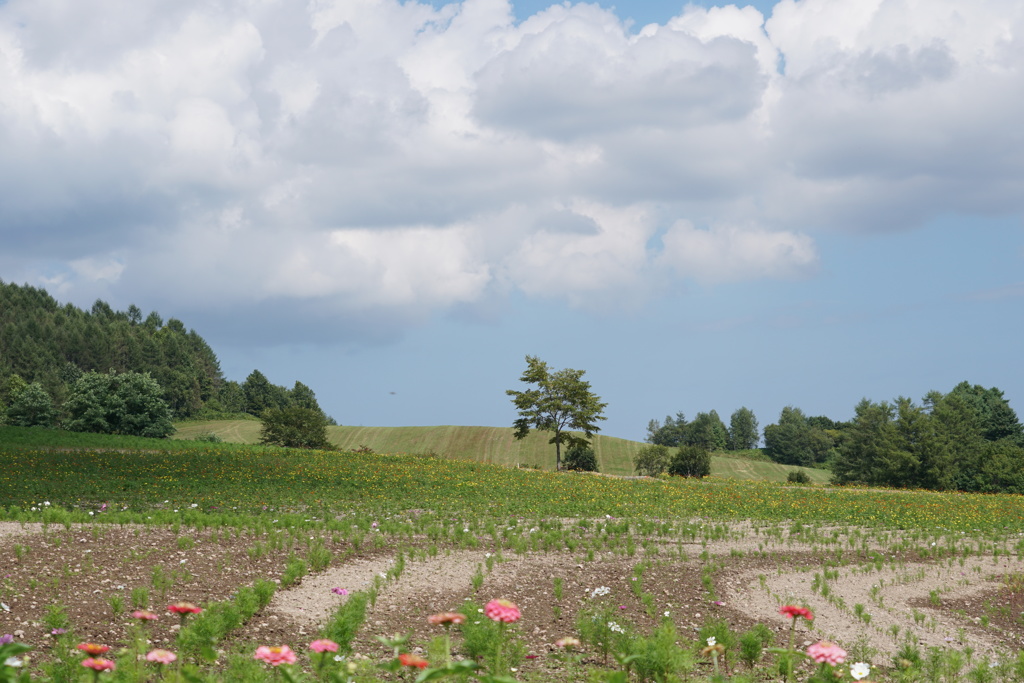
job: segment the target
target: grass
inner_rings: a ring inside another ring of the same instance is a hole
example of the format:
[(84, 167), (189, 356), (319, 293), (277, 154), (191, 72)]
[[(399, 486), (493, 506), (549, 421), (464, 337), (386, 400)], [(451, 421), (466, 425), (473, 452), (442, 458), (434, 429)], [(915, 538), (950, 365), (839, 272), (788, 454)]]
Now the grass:
[(95, 449), (73, 450), (0, 446), (0, 502), (14, 518), (45, 501), (86, 512), (107, 503), (109, 510), (123, 510), (129, 520), (147, 510), (169, 508), (188, 513), (238, 514), (267, 509), (329, 509), (462, 511), (481, 516), (509, 515), (551, 517), (633, 517), (783, 520), (913, 528), (1024, 530), (1024, 498), (1019, 496), (848, 489), (783, 485), (766, 481), (711, 478), (700, 482), (681, 478), (630, 480), (584, 474), (515, 469), (483, 463), (436, 457), (307, 451), (178, 441), (175, 450)]
[[(446, 457), (508, 466), (525, 465), (554, 469), (555, 448), (548, 442), (550, 434), (533, 431), (525, 440), (515, 440), (512, 428), (460, 426), (412, 427), (374, 427), (339, 426), (328, 428), (328, 439), (341, 450), (352, 451), (365, 447), (379, 453), (439, 454)], [(824, 470), (796, 467), (726, 454), (712, 456), (712, 477), (784, 482), (791, 470), (805, 470), (813, 483), (827, 483), (831, 474)], [(252, 445), (259, 442), (260, 422), (247, 419), (180, 423), (174, 439), (191, 439), (208, 434), (215, 434), (225, 441)], [(599, 434), (594, 438), (593, 445), (601, 473), (617, 475), (634, 475), (633, 460), (638, 450), (648, 444)], [(760, 451), (755, 450), (744, 454), (758, 456)]]

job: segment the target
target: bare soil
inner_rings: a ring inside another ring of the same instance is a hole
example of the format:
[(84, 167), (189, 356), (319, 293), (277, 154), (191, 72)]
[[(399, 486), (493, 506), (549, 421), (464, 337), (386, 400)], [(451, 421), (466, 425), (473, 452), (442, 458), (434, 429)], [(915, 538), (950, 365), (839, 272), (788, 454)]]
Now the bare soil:
[[(667, 613), (684, 639), (692, 640), (708, 619), (723, 619), (738, 633), (761, 621), (777, 631), (780, 646), (788, 642), (790, 622), (777, 612), (781, 604), (807, 604), (817, 615), (812, 623), (797, 623), (797, 645), (828, 639), (844, 645), (855, 659), (888, 666), (909, 633), (924, 647), (971, 647), (978, 654), (1009, 652), (1024, 647), (1024, 583), (1016, 556), (975, 555), (937, 560), (889, 550), (836, 532), (828, 543), (787, 533), (766, 536), (745, 525), (733, 525), (728, 539), (658, 545), (658, 554), (645, 557), (639, 539), (634, 556), (619, 552), (540, 552), (517, 555), (506, 547), (499, 562), (484, 537), (479, 550), (440, 545), (430, 557), (426, 539), (402, 539), (403, 546), (418, 549), (398, 579), (384, 584), (356, 642), (356, 651), (374, 659), (387, 655), (374, 636), (412, 632), (412, 644), (421, 649), (440, 632), (425, 621), (431, 613), (459, 609), (468, 597), (481, 602), (502, 596), (520, 605), (523, 616), (514, 629), (532, 655), (520, 669), (558, 678), (552, 642), (575, 632), (575, 615), (598, 587), (608, 586), (607, 601), (640, 630), (651, 630)], [(148, 607), (162, 616), (148, 627), (154, 646), (172, 646), (178, 619), (165, 611), (168, 604), (182, 600), (200, 604), (227, 599), (241, 586), (282, 576), (290, 552), (303, 554), (305, 538), (282, 542), (261, 533), (96, 524), (70, 528), (0, 523), (0, 634), (12, 634), (46, 656), (62, 611), (78, 639), (111, 644), (125, 642), (134, 607)], [(365, 542), (358, 552), (347, 542), (328, 535), (322, 539), (336, 559), (329, 568), (275, 594), (274, 601), (224, 644), (287, 644), (301, 651), (344, 599), (330, 589), (362, 590), (392, 567), (396, 545)], [(632, 588), (637, 562), (648, 562), (639, 591)], [(473, 576), (479, 571), (484, 577), (478, 592), (473, 589)], [(561, 597), (555, 596), (555, 578), (563, 584)], [(654, 598), (646, 606), (638, 595), (646, 592)]]

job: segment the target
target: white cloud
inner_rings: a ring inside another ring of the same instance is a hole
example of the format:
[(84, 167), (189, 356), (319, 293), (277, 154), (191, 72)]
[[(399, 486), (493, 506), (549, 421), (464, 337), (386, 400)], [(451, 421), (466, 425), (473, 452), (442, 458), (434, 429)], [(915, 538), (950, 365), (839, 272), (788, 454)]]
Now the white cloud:
[(727, 226), (699, 229), (686, 221), (678, 221), (661, 237), (665, 248), (659, 258), (664, 265), (705, 283), (713, 283), (756, 280), (767, 278), (799, 278), (813, 274), (818, 265), (818, 256), (813, 241), (807, 236), (784, 231), (769, 231), (758, 227), (746, 228)]
[(1024, 114), (1024, 6), (1010, 0), (782, 0), (767, 23), (755, 9), (686, 7), (677, 18), (635, 29), (596, 4), (557, 4), (517, 24), (507, 0), (464, 0), (441, 8), (395, 0), (315, 0), (302, 6), (283, 0), (164, 3), (140, 0), (129, 7), (107, 0), (8, 0), (0, 9), (0, 233), (17, 272), (58, 281), (65, 290), (101, 283), (127, 298), (146, 291), (193, 301), (209, 291), (241, 308), (270, 300), (309, 301), (341, 315), (372, 310), (408, 321), (516, 289), (532, 297), (558, 297), (579, 306), (631, 305), (683, 278), (714, 281), (805, 276), (818, 265), (813, 236), (822, 230), (905, 230), (948, 211), (1024, 212), (1024, 139), (1016, 133)]

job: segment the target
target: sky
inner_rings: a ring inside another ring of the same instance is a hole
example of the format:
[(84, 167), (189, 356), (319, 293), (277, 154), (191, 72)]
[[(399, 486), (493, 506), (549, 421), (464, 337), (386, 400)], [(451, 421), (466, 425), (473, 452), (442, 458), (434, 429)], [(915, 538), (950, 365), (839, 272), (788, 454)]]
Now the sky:
[(716, 410), (725, 421), (739, 407), (751, 408), (763, 428), (787, 405), (842, 421), (859, 402), (946, 391), (962, 381), (1000, 388), (1018, 411), (1024, 410), (1024, 366), (1018, 359), (1024, 322), (1024, 4), (1011, 0), (762, 0), (750, 6), (641, 0), (611, 4), (503, 0), (423, 1), (371, 0), (135, 0), (0, 0), (0, 280), (43, 287), (61, 302), (89, 308), (96, 299), (180, 319), (211, 343), (227, 379), (242, 381), (255, 368), (279, 385), (310, 385), (327, 413), (345, 425), (511, 425), (517, 415), (505, 391), (517, 388), (529, 354), (557, 368), (580, 368), (607, 407), (601, 433), (642, 441), (649, 419)]

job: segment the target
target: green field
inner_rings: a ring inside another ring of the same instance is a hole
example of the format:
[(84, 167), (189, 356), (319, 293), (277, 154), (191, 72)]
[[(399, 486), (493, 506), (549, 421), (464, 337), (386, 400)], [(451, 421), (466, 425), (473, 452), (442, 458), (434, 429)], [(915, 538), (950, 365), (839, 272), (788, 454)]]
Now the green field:
[[(901, 633), (945, 638), (926, 657), (952, 674), (926, 679), (925, 662), (904, 666), (887, 651), (874, 653), (872, 681), (1021, 681), (1024, 657), (1011, 648), (970, 662), (956, 648), (975, 650), (978, 638), (1015, 644), (1024, 638), (1016, 625), (1016, 608), (1000, 611), (1003, 592), (968, 614), (944, 594), (952, 572), (961, 584), (1001, 580), (1008, 591), (1022, 584), (1024, 496), (790, 485), (758, 477), (770, 464), (730, 457), (715, 458), (732, 476), (629, 478), (513, 467), (469, 459), (473, 453), (497, 460), (498, 446), (510, 431), (479, 428), (338, 428), (334, 434), (390, 453), (288, 449), (252, 444), (136, 439), (0, 426), (0, 519), (43, 523), (38, 532), (9, 538), (0, 633), (20, 633), (41, 654), (31, 664), (46, 683), (80, 683), (86, 677), (75, 643), (86, 638), (115, 645), (116, 681), (182, 681), (178, 668), (156, 673), (142, 661), (148, 642), (135, 636), (125, 615), (129, 598), (139, 606), (202, 599), (204, 612), (175, 633), (164, 624), (159, 636), (177, 652), (188, 681), (199, 683), (274, 683), (284, 676), (254, 661), (254, 649), (289, 639), (300, 644), (318, 637), (304, 630), (267, 631), (260, 609), (310, 573), (325, 580), (316, 590), (335, 611), (318, 634), (348, 643), (364, 658), (359, 666), (358, 683), (397, 680), (376, 675), (394, 653), (377, 640), (382, 633), (415, 632), (414, 644), (428, 654), (437, 632), (427, 625), (427, 613), (461, 604), (468, 614), (479, 614), (475, 599), (503, 596), (523, 606), (536, 627), (518, 632), (535, 657), (524, 661), (516, 679), (483, 677), (477, 680), (580, 683), (612, 680), (613, 662), (604, 663), (592, 626), (631, 619), (632, 629), (616, 647), (655, 660), (658, 652), (639, 647), (662, 633), (678, 675), (659, 680), (778, 681), (779, 649), (762, 652), (762, 662), (727, 679), (712, 675), (712, 663), (699, 656), (711, 635), (733, 638), (719, 608), (749, 613), (774, 637), (779, 603), (806, 606), (826, 625), (853, 623), (853, 632), (881, 632), (869, 618), (889, 618), (882, 601), (883, 580), (893, 602), (912, 589), (920, 595), (912, 613), (892, 610)], [(550, 647), (551, 633), (578, 633), (591, 654), (578, 673), (562, 669)], [(424, 602), (416, 616), (400, 613), (411, 601), (384, 589), (417, 570), (425, 571), (415, 589)], [(258, 422), (192, 425), (198, 435), (215, 430), (241, 437)], [(433, 656), (433, 666), (443, 667), (452, 648), (468, 653), (471, 627)], [(736, 570), (764, 573), (740, 594), (729, 594)], [(361, 601), (334, 604), (332, 585), (369, 586), (354, 593)], [(604, 437), (602, 453), (627, 453), (642, 444)], [(960, 633), (917, 610), (927, 599), (928, 610), (960, 619)], [(859, 659), (873, 659), (852, 634), (844, 645)], [(809, 678), (813, 667), (803, 665), (793, 681), (852, 680), (848, 677)], [(303, 651), (306, 676), (294, 680), (311, 681), (314, 657)], [(995, 626), (966, 635), (966, 629), (990, 619)], [(442, 582), (454, 598), (427, 593)], [(203, 655), (212, 642), (228, 657)], [(159, 586), (179, 594), (154, 601)], [(597, 585), (615, 596), (595, 602)], [(387, 601), (367, 620), (366, 605)], [(753, 597), (770, 597), (760, 614)], [(526, 454), (529, 441), (511, 444)], [(258, 586), (267, 601), (253, 601)], [(869, 572), (872, 585), (855, 580)], [(197, 593), (206, 584), (219, 593)]]
[[(42, 443), (49, 434), (61, 445), (66, 432), (0, 427), (0, 504), (16, 519), (46, 501), (70, 510), (87, 511), (105, 504), (133, 519), (142, 512), (178, 507), (183, 514), (240, 514), (269, 509), (303, 509), (384, 511), (433, 510), (442, 513), (536, 517), (625, 517), (788, 520), (910, 528), (983, 529), (1024, 529), (1024, 497), (1009, 495), (975, 495), (780, 485), (769, 481), (711, 477), (707, 479), (625, 479), (581, 473), (562, 473), (515, 468), (448, 457), (311, 451), (255, 446), (174, 441), (174, 451), (136, 446), (116, 449), (117, 437), (107, 437), (105, 446), (76, 449)], [(6, 446), (20, 434), (30, 434), (36, 446)]]
[[(328, 428), (328, 439), (341, 450), (352, 451), (364, 446), (378, 453), (434, 454), (444, 457), (510, 466), (523, 465), (553, 469), (555, 456), (554, 446), (548, 443), (549, 434), (534, 431), (524, 440), (515, 440), (512, 428), (457, 426), (414, 427), (372, 427), (339, 426)], [(785, 481), (790, 471), (801, 470), (806, 472), (814, 483), (827, 483), (830, 475), (827, 471), (783, 465), (746, 459), (712, 456), (712, 476), (748, 480)], [(224, 420), (218, 421), (180, 423), (175, 439), (192, 439), (203, 434), (215, 434), (228, 443), (258, 444), (261, 422), (253, 420)], [(633, 475), (634, 471), (632, 462), (636, 452), (647, 444), (598, 434), (594, 437), (593, 445), (601, 473), (617, 475)]]

